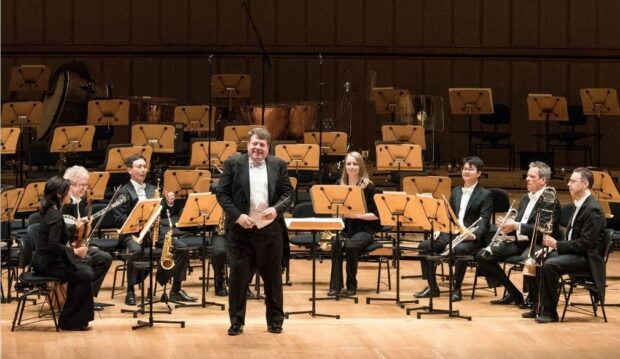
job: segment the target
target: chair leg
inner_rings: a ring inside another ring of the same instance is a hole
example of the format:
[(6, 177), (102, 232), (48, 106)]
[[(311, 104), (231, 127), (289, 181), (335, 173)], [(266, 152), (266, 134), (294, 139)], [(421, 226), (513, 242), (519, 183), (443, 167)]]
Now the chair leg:
[[(27, 293), (25, 293), (21, 296), (18, 296), (17, 301), (17, 305), (13, 321), (11, 330), (12, 332), (15, 330), (16, 324), (19, 325), (21, 324), (21, 318), (23, 313), (26, 297), (27, 299)], [(18, 318), (19, 316), (19, 320), (18, 322)]]
[(205, 277), (206, 283), (206, 290), (208, 293), (209, 289), (210, 283), (210, 278), (211, 262), (210, 258), (208, 258), (206, 264), (206, 279)]
[(376, 294), (379, 294), (380, 290), (380, 286), (381, 272), (383, 261), (381, 257), (379, 257), (378, 260), (378, 266), (376, 290)]
[(608, 323), (607, 322), (607, 319), (605, 309), (605, 305), (603, 300), (601, 300), (600, 303), (601, 309), (603, 316), (604, 322)]
[(392, 289), (391, 284), (391, 278), (390, 263), (389, 258), (386, 258), (387, 277), (388, 279), (388, 290), (390, 290)]
[(570, 298), (572, 294), (573, 290), (573, 286), (571, 285), (567, 296), (566, 299), (562, 316), (560, 321), (563, 322), (565, 317), (566, 312), (569, 304)]
[(478, 272), (478, 268), (476, 266), (476, 269), (474, 277), (473, 286), (471, 296), (472, 301), (474, 298), (477, 285)]
[[(52, 316), (57, 333), (59, 330), (58, 322), (57, 319), (53, 303), (52, 302), (52, 296), (51, 298), (50, 293), (49, 290), (46, 294), (47, 298), (47, 300), (49, 300)], [(59, 311), (61, 311), (60, 304), (58, 296), (54, 296), (56, 297), (56, 303), (59, 309)]]

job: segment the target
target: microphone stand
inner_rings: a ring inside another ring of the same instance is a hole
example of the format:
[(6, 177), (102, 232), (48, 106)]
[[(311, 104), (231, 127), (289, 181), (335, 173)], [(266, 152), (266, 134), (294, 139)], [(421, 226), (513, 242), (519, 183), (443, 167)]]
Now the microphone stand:
[(208, 74), (209, 83), (208, 90), (208, 97), (209, 101), (208, 116), (209, 121), (208, 130), (208, 169), (212, 174), (211, 157), (211, 148), (212, 134), (212, 130), (215, 130), (215, 124), (211, 121), (213, 121), (212, 112), (213, 114), (213, 105), (211, 85), (212, 69), (212, 63), (214, 55), (210, 54), (208, 57), (208, 61), (209, 65)]
[(259, 32), (255, 23), (252, 16), (250, 8), (249, 0), (242, 0), (242, 6), (245, 10), (246, 13), (257, 39), (261, 52), (262, 67), (261, 104), (262, 111), (261, 118), (261, 125), (265, 126), (265, 97), (266, 75), (266, 66), (270, 69), (272, 68), (271, 62)]
[(320, 52), (318, 56), (319, 58), (319, 79), (318, 86), (319, 84), (318, 95), (318, 116), (319, 126), (319, 183), (323, 183), (323, 176), (324, 168), (322, 167), (323, 163), (323, 152), (322, 141), (323, 123), (322, 112), (323, 114), (322, 93), (323, 84), (322, 77), (322, 73), (323, 57)]

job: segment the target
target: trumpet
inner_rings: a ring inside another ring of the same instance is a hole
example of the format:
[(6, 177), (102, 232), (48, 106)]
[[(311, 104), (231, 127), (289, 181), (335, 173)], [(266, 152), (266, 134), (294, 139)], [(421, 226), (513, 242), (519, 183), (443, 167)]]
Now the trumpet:
[(447, 246), (445, 251), (440, 255), (445, 256), (449, 254), (450, 248), (454, 248), (454, 247), (462, 242), (471, 234), (475, 231), (476, 231), (478, 227), (478, 223), (484, 218), (480, 217), (473, 223), (467, 228), (460, 233), (457, 237), (452, 240), (452, 242), (451, 246)]
[(515, 201), (513, 200), (501, 223), (498, 227), (496, 232), (491, 240), (489, 245), (483, 249), (482, 256), (486, 258), (490, 257), (494, 253), (492, 251), (493, 247), (496, 247), (507, 240), (507, 233), (502, 231), (502, 227), (510, 220), (515, 220), (518, 213), (516, 208), (514, 206)]
[(527, 258), (524, 262), (523, 269), (523, 275), (530, 276), (536, 276), (538, 266), (541, 266), (548, 252), (548, 248), (543, 246), (543, 250), (539, 252), (536, 251), (536, 244), (540, 235), (541, 239), (541, 243), (544, 236), (553, 232), (554, 214), (554, 209), (556, 197), (556, 190), (552, 187), (546, 187), (539, 199), (540, 203), (536, 215), (534, 229)]

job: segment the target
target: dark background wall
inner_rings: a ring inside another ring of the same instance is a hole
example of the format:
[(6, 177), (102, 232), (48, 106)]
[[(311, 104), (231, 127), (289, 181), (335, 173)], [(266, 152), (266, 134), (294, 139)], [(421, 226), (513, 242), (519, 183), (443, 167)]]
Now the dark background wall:
[[(285, 103), (319, 99), (319, 53), (323, 54), (323, 99), (329, 102), (325, 116), (336, 119), (336, 128), (344, 129), (346, 125), (334, 109), (343, 94), (344, 81), (352, 82), (354, 91), (353, 134), (356, 147), (369, 148), (377, 137), (380, 121), (368, 100), (370, 70), (377, 71), (377, 85), (409, 89), (413, 94), (443, 95), (446, 99), (446, 131), (439, 134), (442, 162), (466, 154), (467, 138), (454, 132), (467, 129), (466, 119), (450, 115), (447, 97), (449, 87), (492, 87), (494, 102), (510, 104), (513, 112), (511, 130), (519, 151), (538, 151), (544, 148), (543, 139), (532, 135), (544, 132), (544, 125), (527, 121), (527, 93), (551, 93), (568, 98), (569, 104), (579, 104), (579, 89), (586, 87), (620, 87), (620, 0), (254, 0), (249, 3), (273, 66), (267, 77), (266, 102)], [(251, 104), (259, 104), (261, 95), (261, 59), (256, 39), (240, 0), (2, 0), (2, 94), (6, 97), (10, 69), (17, 64), (42, 63), (54, 69), (67, 61), (84, 61), (97, 81), (114, 83), (114, 96), (146, 95), (178, 98), (183, 103), (207, 103), (208, 55), (214, 53), (213, 72), (218, 73), (250, 73), (253, 77)], [(620, 160), (613, 146), (619, 117), (603, 118), (603, 166), (620, 166)], [(504, 164), (504, 154), (489, 152), (484, 155), (491, 163)], [(594, 124), (590, 121), (585, 131), (594, 132)], [(561, 129), (553, 123), (551, 132)], [(585, 141), (593, 146), (595, 138)]]

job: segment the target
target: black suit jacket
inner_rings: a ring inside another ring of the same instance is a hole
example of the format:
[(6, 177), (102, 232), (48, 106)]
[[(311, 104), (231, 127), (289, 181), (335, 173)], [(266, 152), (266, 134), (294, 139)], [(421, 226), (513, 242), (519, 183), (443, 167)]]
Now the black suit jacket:
[[(249, 214), (250, 203), (249, 160), (248, 153), (231, 157), (224, 162), (224, 169), (217, 188), (216, 195), (219, 203), (222, 207), (227, 217), (227, 228), (232, 228), (238, 219), (243, 214)], [(276, 210), (278, 217), (283, 229), (283, 245), (284, 249), (283, 266), (287, 266), (287, 260), (289, 251), (287, 230), (284, 223), (283, 214), (294, 199), (294, 191), (289, 178), (286, 163), (282, 160), (274, 156), (269, 155), (265, 161), (267, 167), (268, 183), (268, 204)]]
[(73, 238), (73, 232), (66, 226), (61, 212), (52, 206), (42, 216), (39, 229), (39, 236), (36, 245), (36, 264), (35, 268), (40, 269), (44, 272), (46, 268), (56, 268), (65, 267), (73, 270), (77, 269), (70, 259), (73, 254), (73, 250), (66, 245)]
[[(525, 235), (531, 239), (533, 235), (537, 212), (540, 206), (540, 201), (534, 205), (534, 206), (530, 215), (529, 215), (527, 223), (521, 224), (521, 234)], [(561, 206), (559, 202), (556, 198), (553, 210), (553, 230), (551, 236), (555, 238), (561, 238), (560, 225)], [(526, 193), (521, 199), (519, 205), (517, 215), (515, 220), (520, 223), (529, 202), (529, 197)], [(546, 212), (542, 212), (541, 219), (544, 223), (547, 223), (549, 219), (550, 213)], [(537, 242), (541, 242), (543, 238), (538, 238)], [(516, 231), (511, 234), (516, 236)]]
[[(596, 286), (600, 293), (604, 294), (606, 275), (604, 259), (604, 250), (603, 246), (605, 233), (606, 220), (598, 202), (590, 195), (580, 208), (574, 220), (572, 230), (572, 240), (558, 241), (557, 246), (558, 254), (578, 254), (587, 256), (590, 269), (592, 275)], [(569, 236), (567, 231), (566, 236)]]
[[(465, 226), (468, 227), (472, 225), (479, 217), (483, 219), (478, 223), (477, 228), (473, 233), (476, 237), (476, 243), (481, 247), (486, 241), (486, 237), (489, 231), (490, 225), (490, 221), (493, 211), (493, 205), (491, 192), (484, 188), (479, 184), (475, 187), (467, 204), (463, 220)], [(462, 197), (462, 186), (453, 188), (451, 197), (450, 204), (456, 215), (458, 216), (460, 209), (460, 205)]]

